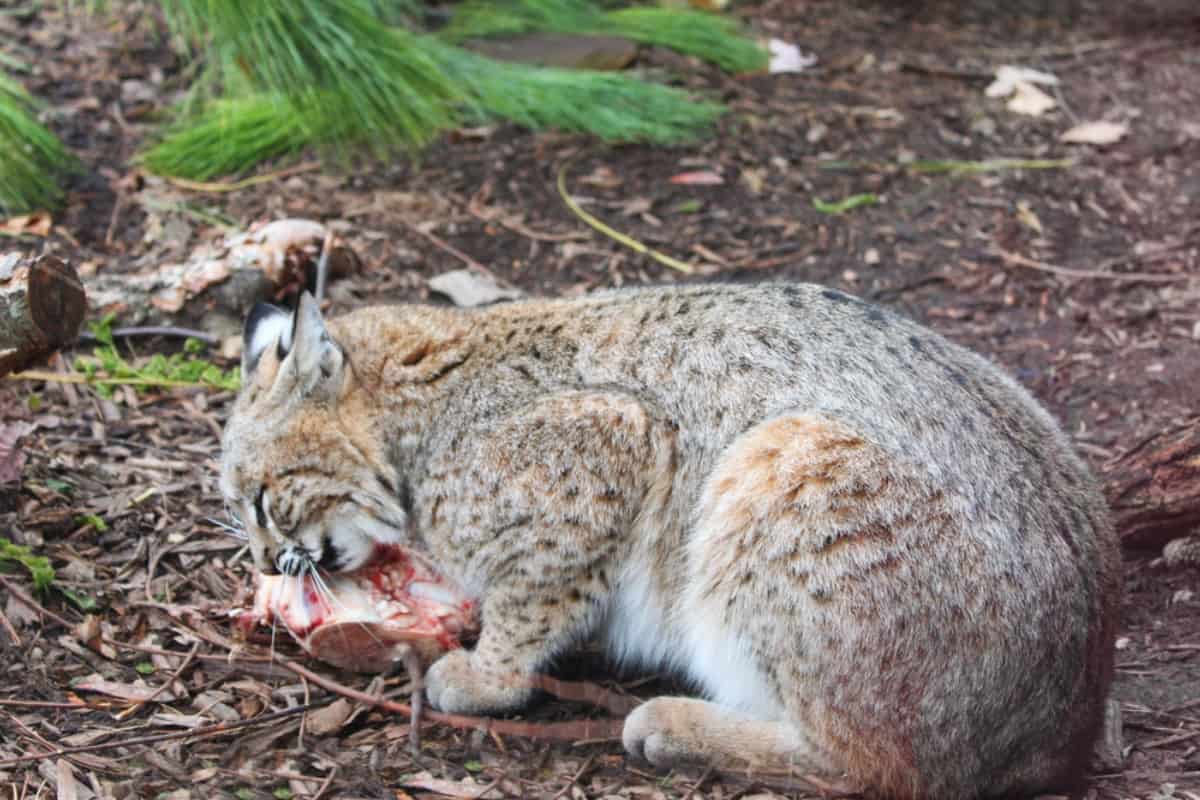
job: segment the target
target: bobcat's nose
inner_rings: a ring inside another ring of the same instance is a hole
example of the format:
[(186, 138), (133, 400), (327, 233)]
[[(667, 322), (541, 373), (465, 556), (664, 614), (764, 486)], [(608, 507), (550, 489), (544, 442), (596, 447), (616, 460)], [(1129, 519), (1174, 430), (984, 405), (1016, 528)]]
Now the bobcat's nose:
[(308, 556), (295, 547), (285, 547), (278, 552), (275, 559), (275, 565), (279, 571), (286, 575), (293, 576), (299, 575), (309, 564)]

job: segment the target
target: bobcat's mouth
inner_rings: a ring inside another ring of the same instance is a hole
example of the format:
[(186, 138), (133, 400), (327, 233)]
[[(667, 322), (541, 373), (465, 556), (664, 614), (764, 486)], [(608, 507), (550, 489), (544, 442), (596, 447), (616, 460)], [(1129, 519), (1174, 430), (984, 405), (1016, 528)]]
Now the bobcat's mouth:
[(396, 545), (378, 545), (370, 562), (357, 570), (333, 575), (258, 575), (253, 608), (236, 613), (238, 624), (247, 635), (258, 625), (282, 624), (306, 652), (323, 661), (345, 669), (362, 672), (384, 672), (396, 662), (402, 645), (412, 646), (426, 664), (478, 633), (477, 605), (419, 554)]

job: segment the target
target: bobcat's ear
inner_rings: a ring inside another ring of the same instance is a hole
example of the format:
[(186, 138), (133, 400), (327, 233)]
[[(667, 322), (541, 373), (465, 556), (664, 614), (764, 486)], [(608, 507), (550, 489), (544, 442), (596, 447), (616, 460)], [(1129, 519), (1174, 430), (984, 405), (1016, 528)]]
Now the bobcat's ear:
[(316, 301), (306, 290), (300, 298), (293, 316), (290, 334), (291, 354), (294, 367), (302, 383), (310, 386), (334, 376), (340, 369), (343, 359), (342, 351), (329, 334)]
[(270, 304), (260, 302), (254, 306), (245, 322), (243, 338), (242, 375), (246, 377), (253, 373), (262, 355), (268, 347), (273, 345), (277, 347), (280, 359), (291, 349), (292, 333), (293, 328), (292, 317), (286, 310)]

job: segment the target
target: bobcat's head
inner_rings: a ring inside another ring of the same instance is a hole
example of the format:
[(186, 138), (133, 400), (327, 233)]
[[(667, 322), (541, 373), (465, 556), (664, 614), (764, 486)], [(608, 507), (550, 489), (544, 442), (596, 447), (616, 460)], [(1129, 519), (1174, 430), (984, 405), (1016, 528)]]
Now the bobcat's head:
[(408, 521), (396, 478), (371, 430), (369, 414), (362, 413), (362, 387), (357, 387), (353, 366), (342, 346), (330, 335), (314, 299), (305, 292), (293, 313), (264, 303), (255, 307), (246, 322), (242, 366), (243, 387), (223, 432), (220, 487), (225, 498), (245, 526), (255, 564), (261, 572), (296, 574), (315, 566), (331, 571), (353, 570), (370, 559), (377, 544), (405, 542)]

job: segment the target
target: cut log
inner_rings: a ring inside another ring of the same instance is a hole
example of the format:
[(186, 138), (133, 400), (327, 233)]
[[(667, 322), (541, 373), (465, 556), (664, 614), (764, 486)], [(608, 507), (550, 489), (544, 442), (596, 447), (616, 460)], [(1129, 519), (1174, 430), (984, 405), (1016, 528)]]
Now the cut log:
[(1200, 527), (1200, 416), (1180, 426), (1152, 437), (1103, 467), (1107, 496), (1125, 547), (1136, 549), (1158, 549), (1170, 540), (1184, 536)]
[[(318, 260), (329, 229), (317, 222), (299, 219), (279, 220), (245, 233), (232, 234), (212, 244), (196, 249), (184, 263), (156, 264), (145, 272), (97, 275), (87, 280), (87, 293), (96, 314), (113, 314), (119, 326), (172, 326), (199, 327), (221, 339), (240, 333), (244, 317), (255, 302), (277, 300), (282, 294), (315, 284)], [(334, 243), (328, 261), (329, 277), (336, 278), (355, 272), (360, 266), (356, 255), (348, 247)]]
[(74, 268), (55, 256), (47, 255), (30, 262), (14, 255), (0, 259), (7, 266), (0, 277), (0, 376), (24, 368), (74, 340), (87, 309), (85, 290)]

